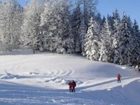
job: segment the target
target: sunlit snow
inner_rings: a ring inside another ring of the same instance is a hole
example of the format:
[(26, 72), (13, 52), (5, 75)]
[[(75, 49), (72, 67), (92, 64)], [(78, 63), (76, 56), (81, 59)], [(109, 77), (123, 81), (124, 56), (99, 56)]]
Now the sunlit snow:
[[(140, 76), (138, 72), (124, 66), (120, 66), (112, 64), (99, 62), (90, 61), (82, 57), (74, 55), (70, 55), (48, 54), (26, 54), (24, 55), (6, 55), (0, 56), (0, 105), (139, 105), (140, 103), (139, 97), (140, 97), (139, 90), (140, 92)], [(69, 93), (68, 88), (67, 82), (70, 80), (74, 80), (77, 82), (76, 93)], [(120, 83), (116, 82), (116, 77), (119, 72), (122, 76), (122, 82)]]

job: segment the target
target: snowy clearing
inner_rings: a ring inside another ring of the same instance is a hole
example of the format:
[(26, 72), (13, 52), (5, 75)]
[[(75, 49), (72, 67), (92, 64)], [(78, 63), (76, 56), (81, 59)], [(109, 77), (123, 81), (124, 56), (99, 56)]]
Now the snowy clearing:
[[(0, 104), (3, 105), (139, 105), (140, 103), (139, 96), (140, 98), (139, 90), (140, 92), (140, 76), (138, 72), (135, 72), (129, 68), (116, 65), (107, 63), (97, 62), (90, 61), (82, 57), (74, 55), (70, 55), (48, 54), (30, 54), (28, 55), (8, 55), (0, 56)], [(68, 87), (67, 82), (70, 80), (74, 80), (77, 82), (76, 93), (68, 93)], [(117, 84), (116, 76), (119, 72), (122, 76), (122, 82)]]

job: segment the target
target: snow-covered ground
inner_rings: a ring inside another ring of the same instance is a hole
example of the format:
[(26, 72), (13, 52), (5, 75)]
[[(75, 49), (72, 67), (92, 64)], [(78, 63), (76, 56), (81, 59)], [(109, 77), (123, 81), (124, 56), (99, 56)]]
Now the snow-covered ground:
[[(36, 54), (34, 55), (31, 54), (27, 55), (6, 55), (0, 56), (0, 105), (140, 105), (140, 93), (139, 95), (140, 89), (140, 77), (139, 73), (129, 68), (107, 63), (97, 62), (90, 61), (82, 57), (74, 55), (70, 55), (48, 54)], [(76, 93), (68, 93), (68, 87), (67, 82), (70, 80), (74, 80), (77, 82)], [(119, 72), (122, 76), (122, 82), (117, 84), (116, 76)]]

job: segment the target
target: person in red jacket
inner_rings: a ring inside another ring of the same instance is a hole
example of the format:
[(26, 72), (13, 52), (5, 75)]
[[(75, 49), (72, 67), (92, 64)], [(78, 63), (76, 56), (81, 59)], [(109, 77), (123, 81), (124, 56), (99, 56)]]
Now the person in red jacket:
[(117, 76), (117, 82), (121, 82), (121, 75), (119, 73)]
[(72, 92), (75, 92), (76, 83), (73, 79), (72, 84)]
[(72, 81), (69, 81), (68, 86), (69, 84), (69, 92), (72, 92)]
[(75, 92), (76, 83), (73, 79), (71, 82), (70, 80), (68, 84), (69, 86), (69, 91), (71, 92)]

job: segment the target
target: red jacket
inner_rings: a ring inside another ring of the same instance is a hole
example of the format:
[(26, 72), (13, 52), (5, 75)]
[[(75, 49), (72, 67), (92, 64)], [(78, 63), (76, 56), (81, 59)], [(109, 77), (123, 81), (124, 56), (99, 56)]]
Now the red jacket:
[(117, 80), (120, 80), (121, 79), (121, 75), (119, 73), (117, 76)]
[(72, 81), (72, 86), (75, 87), (76, 87), (76, 82), (74, 81)]

